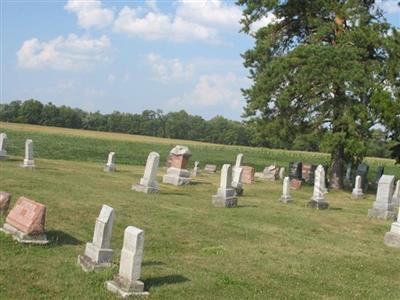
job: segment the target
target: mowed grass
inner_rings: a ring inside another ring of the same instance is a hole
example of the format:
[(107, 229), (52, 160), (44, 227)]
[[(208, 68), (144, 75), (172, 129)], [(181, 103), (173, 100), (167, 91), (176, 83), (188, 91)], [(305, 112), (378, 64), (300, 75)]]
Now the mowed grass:
[[(36, 131), (2, 128), (9, 135), (10, 159), (0, 162), (0, 189), (13, 193), (12, 206), (22, 194), (47, 206), (46, 229), (51, 243), (47, 246), (23, 246), (0, 232), (0, 299), (118, 299), (104, 288), (104, 282), (117, 274), (124, 229), (130, 225), (145, 229), (145, 247), (141, 278), (150, 294), (147, 299), (400, 299), (399, 279), (400, 250), (389, 248), (383, 244), (384, 233), (389, 230), (391, 222), (367, 218), (367, 211), (374, 200), (374, 194), (368, 194), (364, 200), (352, 200), (349, 193), (332, 191), (326, 197), (331, 205), (329, 211), (310, 210), (305, 206), (312, 193), (312, 187), (304, 186), (301, 190), (291, 192), (295, 202), (287, 205), (279, 202), (281, 182), (257, 182), (252, 185), (245, 185), (245, 195), (239, 198), (239, 207), (232, 209), (213, 208), (210, 197), (217, 191), (219, 174), (204, 174), (193, 179), (193, 184), (180, 187), (160, 184), (164, 169), (160, 167), (158, 177), (161, 193), (148, 195), (131, 191), (131, 184), (138, 182), (143, 173), (143, 166), (135, 166), (135, 154), (162, 149), (162, 143), (143, 143), (139, 141), (110, 140), (114, 149), (103, 148), (102, 142), (107, 144), (108, 138), (92, 138)], [(94, 224), (103, 203), (114, 207), (116, 214), (112, 240), (115, 266), (96, 273), (85, 273), (76, 264), (77, 255), (84, 253), (85, 243), (92, 239)], [(197, 145), (188, 143), (195, 158), (209, 158), (209, 162), (233, 162), (238, 149), (245, 153), (247, 162), (262, 166), (269, 163), (268, 158), (262, 158), (269, 150), (236, 147)], [(33, 170), (21, 169), (18, 165), (21, 159), (20, 145), (14, 140), (21, 139), (22, 145), (27, 133), (33, 138), (37, 168)], [(117, 151), (118, 173), (103, 173), (103, 164), (109, 150)], [(125, 164), (119, 163), (123, 153), (127, 154)], [(165, 157), (172, 146), (166, 143)], [(143, 165), (148, 153), (138, 160)], [(72, 154), (62, 161), (62, 154)], [(42, 140), (48, 142), (46, 146), (41, 145)]]

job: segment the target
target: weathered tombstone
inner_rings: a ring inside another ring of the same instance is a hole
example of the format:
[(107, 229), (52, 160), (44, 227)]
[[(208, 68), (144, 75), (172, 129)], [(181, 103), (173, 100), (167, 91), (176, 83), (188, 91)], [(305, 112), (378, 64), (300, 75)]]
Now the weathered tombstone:
[(188, 147), (179, 145), (175, 147), (170, 151), (171, 159), (171, 166), (167, 169), (166, 173), (163, 177), (163, 183), (171, 184), (176, 186), (180, 185), (189, 184), (190, 182), (190, 172), (186, 168), (189, 159), (191, 155), (191, 153)]
[(247, 184), (251, 184), (255, 182), (254, 181), (255, 169), (253, 167), (249, 166), (242, 166), (243, 171), (242, 172), (242, 182)]
[(316, 170), (317, 166), (312, 164), (303, 164), (302, 167), (302, 177), (305, 182), (313, 184), (314, 182), (315, 172), (315, 168)]
[(206, 164), (204, 168), (204, 172), (209, 173), (215, 173), (217, 169), (217, 166), (212, 164)]
[(132, 186), (132, 190), (138, 191), (139, 192), (150, 193), (154, 193), (158, 192), (158, 185), (156, 179), (157, 167), (158, 169), (160, 155), (159, 154), (155, 152), (151, 152), (148, 156), (145, 168), (144, 176), (141, 178), (139, 183)]
[(114, 218), (114, 211), (112, 207), (105, 205), (103, 205), (99, 215), (96, 220), (93, 238), (92, 242), (87, 242), (85, 250), (84, 255), (78, 255), (78, 263), (82, 268), (85, 272), (97, 270), (101, 268), (110, 267), (112, 263), (113, 250), (111, 248), (111, 242), (112, 230)]
[(1, 216), (5, 215), (8, 210), (11, 199), (11, 194), (3, 191), (0, 191), (0, 216)]
[(397, 180), (397, 181), (394, 193), (393, 194), (392, 201), (395, 208), (399, 208), (400, 204), (400, 180)]
[(316, 169), (315, 174), (314, 187), (313, 191), (313, 195), (310, 202), (309, 201), (308, 206), (313, 208), (320, 209), (325, 209), (329, 207), (329, 203), (325, 200), (324, 195), (325, 172), (325, 171), (322, 165), (319, 165)]
[(384, 167), (382, 166), (378, 166), (376, 171), (375, 182), (374, 184), (376, 188), (377, 183), (378, 185), (379, 180), (384, 173)]
[(191, 175), (192, 177), (196, 177), (200, 175), (201, 171), (200, 173), (199, 162), (200, 161), (195, 161), (193, 171), (192, 169)]
[(231, 176), (235, 177), (235, 174), (236, 170), (242, 166), (243, 162), (244, 155), (241, 153), (239, 153), (236, 158), (236, 161), (234, 167), (233, 165), (232, 173), (233, 175)]
[(282, 181), (285, 177), (285, 168), (283, 167), (281, 167), (279, 171), (279, 177)]
[(0, 159), (5, 159), (7, 158), (6, 143), (7, 139), (7, 135), (4, 133), (0, 133)]
[(356, 177), (357, 175), (361, 176), (362, 180), (362, 188), (364, 192), (367, 191), (368, 187), (368, 175), (369, 167), (367, 164), (361, 163), (358, 167), (356, 171)]
[(288, 203), (292, 201), (294, 201), (293, 200), (290, 194), (290, 181), (289, 177), (285, 177), (283, 181), (283, 191), (282, 195), (280, 199), (283, 203)]
[(302, 185), (302, 180), (299, 180), (294, 178), (290, 180), (290, 188), (296, 190), (300, 189)]
[(239, 169), (238, 167), (234, 173), (233, 172), (232, 186), (235, 190), (236, 191), (236, 195), (240, 196), (243, 195), (243, 188), (242, 179), (241, 181), (242, 176), (243, 168), (239, 167)]
[(372, 208), (368, 210), (368, 216), (371, 217), (388, 220), (389, 219), (394, 219), (395, 215), (394, 209), (392, 201), (394, 184), (394, 176), (390, 175), (383, 175), (379, 180), (376, 198)]
[(106, 164), (104, 168), (104, 171), (107, 172), (112, 172), (116, 171), (115, 158), (115, 152), (110, 152), (108, 156), (108, 159)]
[(26, 168), (34, 168), (35, 166), (34, 160), (33, 157), (33, 142), (31, 139), (27, 139), (25, 143), (25, 158), (23, 162), (23, 164), (21, 164), (21, 167)]
[(398, 248), (400, 248), (400, 210), (398, 213), (397, 220), (393, 223), (392, 223), (390, 231), (386, 233), (384, 239), (384, 243), (388, 246)]
[(133, 226), (129, 226), (125, 229), (124, 234), (123, 247), (121, 251), (119, 274), (111, 281), (106, 281), (106, 288), (113, 293), (117, 293), (124, 298), (133, 295), (146, 295), (150, 293), (144, 291), (144, 283), (140, 281), (141, 267), (143, 257), (144, 245), (144, 231)]
[(228, 208), (237, 206), (237, 199), (235, 196), (236, 192), (234, 188), (232, 188), (232, 169), (230, 164), (224, 164), (221, 171), (220, 185), (218, 189), (217, 194), (212, 196), (212, 202), (214, 206), (219, 207), (228, 207)]
[(46, 235), (44, 231), (46, 208), (44, 205), (24, 197), (20, 197), (8, 215), (2, 229), (2, 231), (13, 236), (13, 238), (22, 243), (43, 244), (47, 244), (48, 242)]
[(361, 183), (362, 179), (360, 175), (358, 175), (356, 176), (355, 185), (352, 191), (352, 195), (351, 197), (355, 199), (363, 198), (364, 194), (363, 195), (362, 185)]
[(270, 181), (274, 181), (278, 179), (279, 173), (279, 167), (278, 167), (275, 165), (271, 165), (269, 166), (264, 168), (263, 173), (262, 179)]
[(302, 180), (302, 163), (300, 162), (290, 162), (289, 165), (289, 178), (292, 179)]

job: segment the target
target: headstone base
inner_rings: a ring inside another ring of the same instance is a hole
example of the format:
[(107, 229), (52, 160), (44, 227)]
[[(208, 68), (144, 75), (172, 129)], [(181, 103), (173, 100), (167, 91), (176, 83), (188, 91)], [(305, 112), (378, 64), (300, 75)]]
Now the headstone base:
[(8, 159), (7, 158), (7, 151), (5, 150), (0, 150), (0, 160)]
[(128, 281), (122, 278), (117, 276), (113, 281), (107, 281), (106, 284), (106, 289), (114, 293), (118, 293), (121, 297), (125, 298), (130, 296), (133, 295), (149, 295), (149, 292), (145, 292), (144, 289), (144, 283), (138, 280), (136, 281)]
[(1, 229), (0, 227), (0, 231), (4, 232), (4, 233), (12, 235), (13, 239), (16, 240), (21, 243), (26, 244), (39, 244), (43, 245), (44, 244), (48, 244), (48, 242), (46, 234), (34, 235), (29, 235), (24, 233), (12, 226), (6, 223), (5, 223)]
[(201, 172), (199, 170), (195, 171), (194, 169), (191, 173), (191, 177), (195, 177), (200, 176)]
[(190, 182), (190, 178), (186, 177), (183, 177), (166, 174), (166, 175), (163, 176), (163, 183), (171, 184), (176, 186), (189, 184)]
[(114, 164), (110, 164), (112, 165), (105, 165), (104, 170), (104, 172), (115, 172), (116, 170), (116, 165)]
[(364, 195), (362, 189), (353, 189), (351, 197), (353, 199), (360, 199), (364, 197)]
[(237, 207), (237, 198), (235, 197), (227, 197), (225, 198), (218, 195), (213, 195), (212, 198), (212, 202), (215, 207), (223, 207), (228, 208)]
[(111, 262), (95, 263), (92, 259), (85, 255), (78, 255), (78, 257), (77, 264), (80, 265), (82, 269), (86, 272), (90, 272), (113, 266)]
[(329, 203), (320, 201), (319, 201), (312, 200), (308, 202), (307, 206), (311, 208), (319, 209), (323, 210), (321, 209), (327, 209), (329, 207)]
[(27, 160), (25, 158), (22, 164), (20, 164), (21, 167), (26, 168), (35, 168), (35, 165), (34, 160)]
[(142, 192), (147, 194), (152, 193), (158, 193), (159, 190), (156, 188), (142, 185), (138, 183), (139, 184), (136, 184), (132, 185), (132, 190), (139, 192)]
[(400, 234), (392, 232), (388, 232), (385, 234), (384, 241), (385, 245), (390, 246), (388, 247), (400, 248)]
[(289, 203), (293, 201), (293, 198), (290, 196), (281, 196), (280, 201), (284, 203)]
[(242, 196), (243, 195), (243, 191), (244, 191), (242, 187), (238, 187), (234, 188), (235, 190), (235, 194), (238, 196)]
[(391, 211), (373, 208), (368, 210), (368, 216), (372, 218), (376, 218), (386, 220), (391, 220), (395, 219), (396, 215), (395, 212)]

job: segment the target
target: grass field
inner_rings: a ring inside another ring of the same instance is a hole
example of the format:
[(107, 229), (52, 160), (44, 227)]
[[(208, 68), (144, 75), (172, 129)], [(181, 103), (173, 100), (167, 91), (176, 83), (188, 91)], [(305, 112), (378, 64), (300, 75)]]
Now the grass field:
[[(315, 211), (305, 207), (312, 193), (310, 185), (292, 193), (294, 203), (287, 205), (280, 203), (281, 183), (261, 182), (245, 186), (245, 195), (239, 198), (239, 207), (234, 209), (216, 209), (211, 204), (211, 196), (216, 192), (219, 179), (218, 174), (208, 175), (204, 174), (194, 179), (193, 184), (181, 187), (160, 184), (161, 192), (152, 196), (130, 191), (131, 185), (139, 181), (148, 152), (157, 150), (163, 159), (177, 141), (123, 135), (70, 130), (0, 123), (0, 131), (8, 134), (10, 159), (0, 162), (0, 189), (13, 193), (12, 205), (21, 194), (47, 205), (46, 229), (51, 242), (47, 247), (23, 246), (0, 233), (0, 299), (118, 299), (104, 289), (104, 282), (117, 273), (124, 228), (130, 224), (145, 230), (145, 249), (141, 278), (150, 294), (147, 299), (400, 299), (399, 280), (400, 250), (388, 248), (383, 243), (384, 233), (390, 229), (390, 221), (374, 220), (367, 218), (367, 211), (371, 206), (375, 195), (369, 194), (364, 200), (352, 200), (349, 193), (333, 191), (326, 196), (332, 207), (327, 211)], [(178, 141), (192, 148), (193, 159), (218, 164), (233, 162), (238, 151), (245, 153), (245, 161), (259, 169), (274, 161), (282, 165), (291, 160), (316, 163), (327, 156), (322, 154), (222, 146)], [(116, 213), (112, 242), (115, 266), (97, 273), (84, 273), (76, 264), (77, 255), (83, 253), (86, 242), (92, 239), (94, 223), (102, 204), (113, 206)], [(33, 139), (37, 169), (32, 170), (19, 168), (24, 142), (28, 137)], [(102, 168), (110, 150), (117, 151), (117, 173), (103, 173)], [(393, 167), (391, 160), (369, 159), (372, 168), (383, 163), (390, 172), (399, 175), (398, 167)], [(164, 170), (160, 167), (158, 177), (159, 184)]]

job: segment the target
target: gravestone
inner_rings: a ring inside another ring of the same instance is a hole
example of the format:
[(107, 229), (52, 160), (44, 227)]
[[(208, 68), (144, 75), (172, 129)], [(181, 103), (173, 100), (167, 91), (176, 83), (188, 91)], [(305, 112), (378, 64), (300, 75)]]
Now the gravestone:
[(200, 175), (201, 171), (200, 173), (199, 162), (200, 161), (195, 161), (193, 171), (192, 169), (191, 175), (192, 177), (196, 177)]
[(108, 159), (106, 164), (104, 168), (104, 171), (107, 172), (112, 172), (116, 171), (115, 158), (115, 152), (110, 152), (108, 156)]
[(281, 167), (279, 171), (279, 177), (282, 181), (284, 179), (285, 175), (285, 168), (283, 167)]
[(274, 181), (278, 179), (279, 175), (279, 167), (278, 167), (275, 165), (271, 165), (269, 166), (264, 168), (263, 173), (262, 179), (270, 181)]
[(242, 172), (242, 182), (247, 184), (251, 184), (255, 182), (254, 181), (255, 169), (253, 167), (249, 166), (242, 166), (243, 171)]
[(308, 206), (313, 208), (320, 209), (325, 209), (329, 207), (329, 203), (325, 200), (324, 196), (325, 172), (324, 168), (321, 164), (316, 168), (315, 173), (315, 177), (314, 184), (313, 195), (310, 202), (309, 201)]
[(396, 248), (400, 248), (400, 210), (398, 213), (397, 220), (393, 223), (392, 223), (390, 231), (386, 233), (384, 239), (384, 243), (388, 246)]
[(23, 162), (23, 164), (21, 164), (21, 167), (26, 168), (34, 168), (35, 166), (34, 160), (33, 157), (33, 142), (31, 139), (27, 139), (25, 143), (25, 158)]
[(99, 215), (96, 220), (93, 238), (92, 242), (87, 242), (85, 250), (84, 255), (78, 255), (78, 263), (82, 268), (85, 272), (92, 271), (111, 266), (112, 262), (113, 251), (111, 248), (111, 242), (112, 230), (114, 218), (114, 211), (112, 207), (105, 205), (103, 205)]
[(8, 210), (10, 204), (11, 198), (11, 194), (3, 191), (0, 191), (0, 216), (1, 216), (5, 215)]
[(400, 180), (397, 180), (396, 186), (393, 194), (392, 200), (393, 204), (396, 209), (400, 207)]
[(296, 190), (300, 189), (302, 185), (302, 180), (299, 180), (294, 178), (290, 180), (290, 188)]
[(0, 133), (0, 159), (6, 159), (7, 157), (6, 145), (7, 141), (7, 135), (4, 133)]
[(356, 177), (357, 175), (361, 176), (362, 180), (362, 188), (364, 192), (367, 191), (368, 187), (368, 175), (369, 167), (367, 164), (361, 163), (358, 167), (356, 171)]
[(361, 183), (362, 179), (360, 175), (358, 175), (356, 176), (355, 185), (352, 191), (352, 198), (355, 199), (363, 198), (364, 194), (363, 195), (362, 185)]
[(142, 258), (143, 260), (144, 242), (144, 231), (133, 226), (129, 226), (125, 229), (124, 234), (123, 247), (121, 251), (121, 254), (119, 270), (119, 274), (111, 281), (106, 281), (106, 288), (113, 293), (117, 293), (124, 298), (133, 295), (148, 295), (149, 293), (144, 291), (144, 283), (140, 281)]
[(240, 168), (237, 168), (233, 175), (232, 183), (232, 187), (235, 189), (236, 193), (236, 195), (240, 196), (243, 195), (243, 188), (242, 179), (241, 181), (242, 176), (243, 168), (239, 167)]
[(215, 173), (217, 169), (217, 166), (212, 164), (206, 164), (204, 168), (204, 172), (209, 173)]
[(219, 207), (226, 207), (228, 208), (237, 206), (237, 198), (235, 197), (236, 193), (235, 189), (231, 186), (232, 180), (232, 169), (230, 164), (224, 164), (221, 171), (220, 185), (217, 191), (217, 194), (212, 196), (212, 202), (214, 206)]
[(132, 190), (138, 191), (139, 192), (150, 193), (154, 193), (158, 192), (158, 185), (156, 179), (157, 170), (158, 168), (160, 155), (159, 154), (155, 152), (151, 152), (148, 156), (145, 168), (144, 176), (141, 178), (139, 183), (132, 186)]
[(46, 208), (44, 205), (24, 197), (20, 197), (8, 215), (2, 229), (2, 231), (13, 236), (13, 238), (22, 243), (41, 244), (47, 244), (48, 242), (46, 235), (44, 231)]
[(314, 182), (315, 172), (315, 168), (316, 170), (317, 166), (312, 164), (303, 164), (302, 167), (302, 178), (305, 182), (313, 184)]
[(368, 216), (371, 217), (388, 220), (389, 219), (393, 219), (396, 215), (394, 211), (393, 202), (392, 204), (393, 194), (394, 182), (395, 178), (391, 175), (383, 175), (379, 180), (376, 198), (372, 208), (368, 210)]
[(377, 185), (379, 181), (379, 180), (384, 173), (384, 167), (382, 166), (378, 166), (376, 172), (375, 181), (375, 185)]
[(289, 177), (285, 177), (283, 181), (283, 191), (282, 195), (280, 199), (283, 203), (288, 203), (292, 201), (294, 201), (293, 200), (290, 194), (290, 181)]
[(300, 162), (290, 162), (289, 165), (289, 178), (292, 179), (302, 180), (302, 163)]
[(190, 182), (190, 172), (186, 168), (189, 159), (191, 155), (191, 153), (188, 147), (184, 146), (177, 145), (177, 146), (173, 148), (170, 152), (171, 160), (171, 166), (167, 169), (166, 173), (163, 177), (163, 183), (171, 184), (177, 186), (191, 183)]
[(242, 168), (241, 167), (243, 163), (243, 161), (244, 155), (241, 153), (239, 153), (236, 158), (236, 161), (234, 166), (232, 170), (232, 176), (235, 177), (235, 173), (238, 168)]

